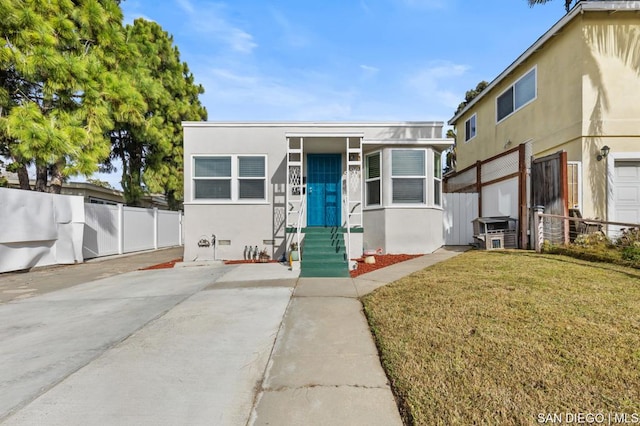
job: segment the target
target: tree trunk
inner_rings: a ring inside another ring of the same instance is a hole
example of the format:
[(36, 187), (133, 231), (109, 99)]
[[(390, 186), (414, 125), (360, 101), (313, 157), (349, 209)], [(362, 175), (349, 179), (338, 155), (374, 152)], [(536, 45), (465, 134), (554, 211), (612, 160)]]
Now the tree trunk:
[(40, 192), (46, 192), (47, 190), (48, 171), (46, 165), (36, 165), (36, 181), (34, 190)]
[(63, 183), (63, 179), (62, 168), (64, 166), (60, 160), (59, 162), (53, 165), (51, 169), (51, 180), (48, 192), (55, 194), (60, 194)]
[(20, 189), (27, 190), (31, 190), (28, 173), (26, 165), (22, 164), (16, 171), (17, 175), (18, 175), (19, 185)]

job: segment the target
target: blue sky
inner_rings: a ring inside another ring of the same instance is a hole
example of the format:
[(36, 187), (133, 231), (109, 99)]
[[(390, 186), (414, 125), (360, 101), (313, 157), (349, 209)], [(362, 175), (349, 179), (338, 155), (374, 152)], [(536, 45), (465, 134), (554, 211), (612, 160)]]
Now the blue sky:
[[(201, 98), (211, 121), (394, 121), (449, 120), (468, 90), (482, 80), (491, 81), (560, 18), (564, 15), (564, 2), (557, 1), (531, 9), (525, 0), (374, 0), (274, 1), (236, 0), (224, 2), (201, 0), (127, 0), (121, 3), (126, 24), (140, 17), (157, 22), (171, 35), (198, 82), (204, 86), (206, 92)], [(95, 177), (109, 182), (119, 189), (119, 173), (109, 175), (97, 173)]]
[(205, 92), (201, 99), (212, 121), (275, 120), (335, 120), (339, 121), (404, 120), (448, 120), (467, 90), (482, 80), (490, 81), (528, 47), (564, 14), (564, 2), (557, 1), (531, 9), (525, 0), (344, 0), (304, 1), (276, 0), (272, 1), (236, 0), (225, 2), (198, 0), (127, 0), (121, 3), (127, 24), (140, 17), (157, 22), (174, 37), (174, 42)]

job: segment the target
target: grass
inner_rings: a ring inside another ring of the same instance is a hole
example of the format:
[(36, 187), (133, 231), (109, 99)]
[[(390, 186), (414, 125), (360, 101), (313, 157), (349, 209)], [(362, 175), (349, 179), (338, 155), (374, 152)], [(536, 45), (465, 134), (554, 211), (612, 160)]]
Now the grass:
[(519, 251), (486, 252), (473, 250), (414, 274), (383, 288), (364, 298), (365, 311), (377, 342), (383, 362), (407, 424), (535, 424), (539, 414), (558, 413), (640, 413), (640, 271), (622, 266), (593, 263), (568, 257)]

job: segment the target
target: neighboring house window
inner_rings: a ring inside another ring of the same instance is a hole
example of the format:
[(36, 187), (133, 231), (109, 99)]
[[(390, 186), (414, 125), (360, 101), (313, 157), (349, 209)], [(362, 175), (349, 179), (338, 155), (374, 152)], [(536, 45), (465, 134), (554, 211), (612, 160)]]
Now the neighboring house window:
[(376, 206), (381, 204), (381, 154), (379, 152), (366, 156), (366, 206)]
[(581, 207), (581, 162), (568, 162), (567, 166), (568, 194), (568, 204), (569, 208), (573, 208), (580, 209)]
[(536, 69), (535, 67), (522, 77), (513, 85), (503, 92), (497, 99), (497, 121), (500, 121), (521, 108), (536, 98)]
[(205, 200), (234, 201), (253, 201), (266, 199), (266, 156), (244, 156), (230, 155), (228, 156), (194, 157), (194, 199)]
[(441, 187), (442, 175), (441, 154), (434, 151), (434, 205), (441, 206)]
[(425, 204), (425, 150), (392, 150), (392, 202), (395, 204)]
[(467, 142), (471, 139), (476, 136), (476, 125), (477, 115), (475, 114), (465, 122), (465, 142)]

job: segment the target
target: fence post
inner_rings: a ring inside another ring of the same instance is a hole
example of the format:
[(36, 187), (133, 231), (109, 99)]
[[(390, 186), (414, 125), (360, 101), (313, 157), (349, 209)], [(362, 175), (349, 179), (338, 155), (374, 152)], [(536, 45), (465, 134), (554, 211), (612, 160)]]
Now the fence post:
[(159, 231), (158, 226), (159, 228), (158, 212), (158, 208), (154, 206), (153, 211), (154, 231), (154, 249), (157, 250), (158, 248), (158, 237)]
[(544, 226), (543, 219), (542, 215), (544, 211), (544, 206), (533, 206), (534, 214), (534, 222), (535, 236), (534, 234), (535, 242), (535, 249), (537, 253), (541, 253), (544, 240), (544, 232), (543, 234)]
[(117, 230), (118, 240), (118, 254), (124, 254), (124, 208), (123, 204), (119, 203), (117, 204), (118, 210)]
[(183, 245), (183, 213), (182, 211), (178, 211), (178, 245), (181, 246)]

